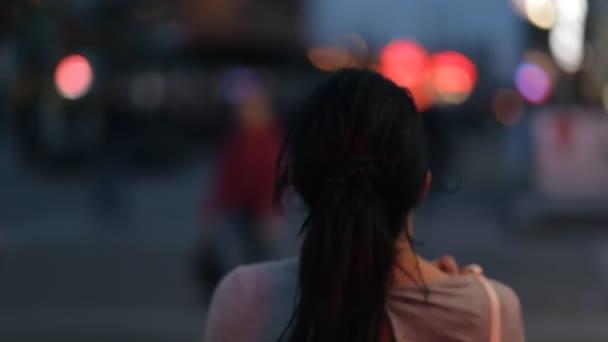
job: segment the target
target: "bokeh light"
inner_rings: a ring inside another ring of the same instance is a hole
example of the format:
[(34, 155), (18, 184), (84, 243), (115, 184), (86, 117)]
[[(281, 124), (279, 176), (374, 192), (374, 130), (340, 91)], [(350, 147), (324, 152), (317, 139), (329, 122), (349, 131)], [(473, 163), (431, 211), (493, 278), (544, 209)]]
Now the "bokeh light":
[(381, 52), (381, 72), (387, 77), (400, 86), (408, 88), (414, 99), (419, 110), (423, 111), (429, 108), (434, 101), (445, 104), (461, 104), (470, 96), (476, 84), (478, 75), (476, 65), (467, 57), (458, 51), (443, 51), (429, 57), (424, 49), (415, 42), (404, 40), (396, 40), (387, 45)]
[(525, 0), (524, 6), (526, 15), (529, 21), (534, 25), (539, 28), (547, 30), (551, 29), (555, 25), (557, 17), (557, 10), (553, 0)]
[(547, 100), (551, 92), (552, 86), (550, 77), (544, 69), (538, 65), (525, 62), (520, 65), (516, 71), (515, 82), (518, 90), (525, 99), (530, 102), (536, 104), (540, 104)]
[(89, 90), (93, 82), (93, 70), (89, 61), (83, 55), (71, 55), (62, 59), (57, 66), (55, 70), (55, 84), (57, 89), (61, 96), (68, 99), (77, 99), (85, 95)]
[(365, 65), (369, 55), (369, 49), (365, 40), (359, 35), (355, 33), (348, 33), (341, 37), (331, 44), (323, 46), (314, 47), (307, 50), (307, 56), (312, 65), (323, 71), (333, 71), (349, 67), (360, 67)]
[(554, 0), (555, 6), (559, 15), (558, 16), (562, 21), (569, 22), (580, 22), (586, 19), (587, 14), (588, 10), (588, 0)]
[(425, 83), (421, 83), (416, 86), (408, 88), (413, 98), (416, 105), (418, 111), (422, 112), (426, 111), (430, 108), (433, 103), (434, 99), (433, 100), (433, 95), (429, 90)]
[(354, 58), (349, 51), (335, 47), (320, 47), (308, 49), (307, 56), (312, 65), (323, 71), (333, 71), (352, 66), (355, 64)]
[(557, 11), (557, 24), (551, 31), (549, 35), (549, 46), (552, 54), (558, 66), (563, 70), (570, 73), (577, 72), (583, 65), (585, 54), (585, 30), (588, 8), (587, 0), (554, 0)]
[(414, 88), (418, 86), (423, 81), (428, 63), (427, 53), (424, 48), (412, 41), (404, 40), (396, 40), (385, 46), (381, 53), (382, 72), (386, 77), (390, 79), (398, 85), (403, 87)]
[(432, 96), (429, 91), (426, 81), (430, 65), (428, 56), (426, 50), (415, 42), (407, 40), (395, 40), (384, 47), (380, 54), (381, 65), (380, 69), (383, 75), (400, 86), (408, 89), (412, 95), (419, 111), (424, 111), (429, 108), (432, 103)]
[(506, 126), (512, 127), (519, 123), (525, 112), (525, 102), (521, 95), (515, 90), (508, 88), (504, 88), (496, 91), (492, 101), (492, 108), (497, 121)]
[(431, 86), (439, 101), (451, 104), (459, 104), (464, 102), (469, 96), (475, 87), (477, 80), (477, 70), (475, 65), (471, 60), (461, 53), (453, 51), (439, 52), (431, 57), (432, 70), (430, 80)]
[(527, 63), (536, 65), (542, 68), (550, 77), (554, 85), (557, 80), (558, 76), (558, 72), (557, 67), (554, 61), (549, 54), (543, 51), (535, 49), (531, 49), (526, 52), (523, 59)]
[(549, 34), (549, 46), (554, 59), (562, 70), (573, 73), (579, 70), (583, 63), (584, 57), (584, 34), (582, 28), (576, 28), (564, 25), (565, 26), (560, 25), (552, 30)]

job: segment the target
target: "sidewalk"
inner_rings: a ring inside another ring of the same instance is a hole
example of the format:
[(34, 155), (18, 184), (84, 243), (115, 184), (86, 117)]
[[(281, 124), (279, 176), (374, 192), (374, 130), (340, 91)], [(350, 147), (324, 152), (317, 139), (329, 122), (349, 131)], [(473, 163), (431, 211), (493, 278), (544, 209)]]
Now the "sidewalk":
[(196, 341), (201, 339), (204, 323), (204, 310), (198, 305), (196, 289), (191, 281), (188, 266), (188, 254), (198, 227), (198, 210), (205, 172), (205, 164), (176, 176), (163, 179), (140, 179), (133, 188), (133, 203), (128, 227), (102, 227), (97, 224), (86, 199), (87, 181), (54, 182), (45, 181), (28, 174), (3, 171), (0, 177), (1, 198), (0, 221), (0, 238), (5, 255), (0, 273), (0, 341)]
[[(71, 185), (46, 183), (42, 186), (35, 180), (13, 176), (10, 186), (13, 194), (24, 191), (22, 202), (13, 202), (3, 194), (1, 204), (26, 205), (28, 197), (37, 200), (33, 210), (18, 209), (18, 215), (0, 216), (0, 229), (7, 255), (0, 277), (0, 341), (198, 341), (204, 326), (204, 311), (197, 306), (195, 289), (189, 279), (185, 262), (198, 225), (197, 211), (207, 169), (201, 164), (167, 179), (139, 179), (132, 188), (134, 199), (129, 227), (121, 229), (105, 229), (95, 226), (83, 197), (85, 184), (76, 182)], [(483, 265), (487, 274), (512, 286), (520, 296), (523, 305), (529, 342), (597, 342), (608, 339), (608, 234), (599, 232), (591, 234), (583, 230), (565, 234), (548, 232), (538, 237), (521, 237), (500, 221), (491, 204), (480, 195), (462, 194), (444, 196), (422, 208), (418, 214), (416, 226), (418, 236), (427, 242), (420, 250), (429, 258), (448, 253), (456, 256), (461, 263), (477, 262)]]

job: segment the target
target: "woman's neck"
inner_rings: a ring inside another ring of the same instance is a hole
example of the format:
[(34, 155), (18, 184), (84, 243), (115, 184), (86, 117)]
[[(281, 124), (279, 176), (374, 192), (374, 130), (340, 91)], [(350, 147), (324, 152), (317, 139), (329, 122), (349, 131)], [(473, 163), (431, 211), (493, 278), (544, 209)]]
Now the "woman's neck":
[(417, 285), (419, 284), (442, 280), (448, 278), (450, 275), (441, 271), (441, 270), (434, 265), (416, 254), (404, 233), (397, 243), (396, 248), (396, 252), (391, 285), (395, 286), (406, 285)]

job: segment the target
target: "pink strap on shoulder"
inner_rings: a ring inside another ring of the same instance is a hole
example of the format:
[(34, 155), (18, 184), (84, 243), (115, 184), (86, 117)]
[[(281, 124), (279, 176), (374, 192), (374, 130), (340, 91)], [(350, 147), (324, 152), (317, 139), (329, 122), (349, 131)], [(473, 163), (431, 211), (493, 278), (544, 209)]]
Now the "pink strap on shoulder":
[(487, 294), (489, 298), (491, 307), (490, 328), (490, 335), (489, 342), (501, 342), (501, 307), (499, 298), (494, 287), (491, 283), (483, 274), (482, 268), (478, 265), (471, 265), (467, 267), (468, 271), (475, 275), (484, 289)]

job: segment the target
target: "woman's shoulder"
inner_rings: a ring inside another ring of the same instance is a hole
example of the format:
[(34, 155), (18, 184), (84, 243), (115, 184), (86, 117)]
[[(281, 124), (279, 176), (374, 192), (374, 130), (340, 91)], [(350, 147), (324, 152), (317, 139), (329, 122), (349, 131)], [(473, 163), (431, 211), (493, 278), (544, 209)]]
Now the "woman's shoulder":
[(491, 284), (494, 288), (499, 299), (500, 299), (501, 307), (508, 309), (511, 311), (515, 311), (519, 312), (521, 309), (521, 305), (520, 300), (514, 289), (507, 285), (499, 281), (493, 279), (489, 279)]
[(267, 284), (270, 282), (275, 282), (284, 278), (291, 278), (297, 275), (297, 260), (294, 258), (244, 265), (238, 267), (226, 275), (222, 282), (232, 286), (247, 282), (248, 286), (260, 283)]
[[(209, 310), (205, 334), (208, 341), (224, 341), (267, 340), (263, 336), (280, 333), (273, 330), (274, 325), (269, 323), (279, 321), (285, 317), (289, 318), (289, 311), (291, 307), (286, 306), (285, 303), (290, 303), (294, 300), (297, 275), (297, 262), (292, 259), (241, 266), (225, 276), (216, 289)], [(252, 338), (256, 335), (260, 338)]]
[(525, 339), (524, 327), (521, 303), (519, 298), (515, 291), (510, 287), (498, 281), (490, 279), (490, 281), (499, 299), (500, 305), (502, 329), (504, 341), (524, 341)]
[[(502, 341), (506, 341), (521, 342), (525, 341), (525, 336), (522, 312), (520, 300), (513, 288), (501, 282), (494, 279), (487, 278), (498, 300), (498, 304), (500, 307), (500, 321)], [(469, 278), (477, 284), (475, 292), (479, 298), (485, 298), (481, 301), (483, 309), (482, 312), (490, 312), (492, 304), (491, 294), (485, 289), (480, 280), (475, 275)], [(489, 322), (483, 324), (484, 327), (489, 327)], [(484, 316), (490, 321), (490, 316)]]
[(285, 288), (292, 284), (294, 288), (297, 277), (297, 263), (296, 259), (285, 259), (283, 260), (245, 265), (238, 267), (225, 276), (220, 283), (216, 292), (216, 296), (232, 298), (241, 302), (246, 301), (259, 301), (263, 302), (271, 297), (280, 294), (280, 289)]
[[(448, 281), (443, 284), (438, 284), (440, 288), (445, 285), (449, 287), (459, 288), (459, 290), (448, 294), (451, 295), (456, 294), (455, 298), (459, 297), (463, 300), (467, 301), (473, 298), (478, 298), (472, 301), (478, 303), (483, 309), (489, 309), (491, 304), (490, 293), (483, 287), (482, 279), (487, 279), (497, 297), (500, 306), (502, 322), (508, 325), (520, 323), (521, 317), (521, 305), (519, 297), (513, 288), (500, 281), (493, 279), (484, 277), (480, 278), (472, 274), (453, 277), (455, 281)], [(468, 293), (468, 295), (458, 296), (457, 294), (461, 291), (464, 293)]]
[[(498, 304), (500, 307), (500, 321), (501, 341), (525, 342), (525, 333), (521, 305), (520, 300), (513, 288), (499, 281), (492, 279), (487, 279), (498, 300)], [(478, 284), (476, 293), (485, 300), (481, 301), (483, 307), (482, 312), (491, 312), (492, 308), (491, 290), (483, 289), (484, 287), (479, 280), (475, 282)], [(482, 325), (489, 328), (490, 323), (488, 320), (487, 324)], [(485, 316), (489, 320), (491, 320), (490, 316)]]
[[(449, 337), (457, 331), (466, 336), (487, 336), (490, 322), (491, 301), (487, 292), (477, 276), (470, 274), (458, 275), (439, 281), (427, 284), (428, 296), (417, 287), (401, 287), (393, 290), (388, 303), (389, 315), (396, 327), (397, 333), (406, 334), (403, 327), (410, 327), (412, 322), (418, 322), (418, 333), (422, 336), (430, 336), (425, 340), (441, 340), (450, 341)], [(501, 282), (488, 279), (499, 300), (501, 308), (501, 320), (503, 341), (518, 342), (524, 341), (523, 326), (520, 301), (515, 291), (510, 287)], [(434, 320), (419, 320), (428, 314), (430, 307)]]

